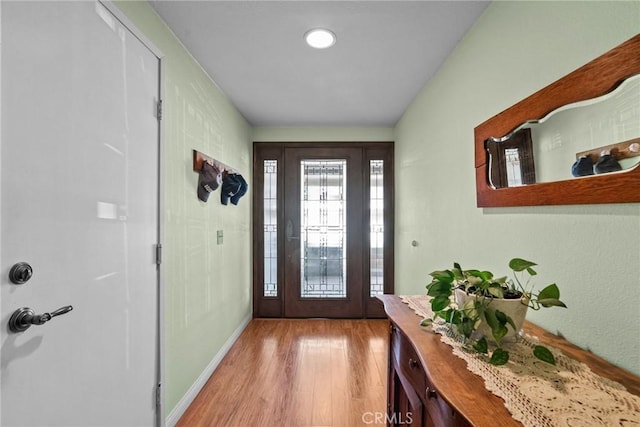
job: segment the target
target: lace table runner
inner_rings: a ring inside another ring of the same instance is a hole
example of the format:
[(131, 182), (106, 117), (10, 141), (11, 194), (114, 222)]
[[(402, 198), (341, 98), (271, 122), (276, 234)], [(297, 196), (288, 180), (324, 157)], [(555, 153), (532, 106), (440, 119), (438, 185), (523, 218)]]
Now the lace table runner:
[[(510, 361), (504, 366), (494, 366), (485, 361), (481, 355), (465, 350), (460, 339), (456, 337), (445, 323), (436, 323), (432, 325), (434, 331), (441, 335), (441, 341), (451, 346), (455, 355), (465, 360), (470, 371), (483, 378), (487, 389), (505, 401), (505, 406), (516, 420), (521, 422), (524, 426), (546, 427), (607, 426), (640, 426), (640, 398), (630, 393), (620, 384), (597, 375), (585, 364), (570, 358), (553, 348), (549, 348), (556, 360), (555, 366), (541, 361), (533, 356), (531, 348), (538, 343), (536, 338), (526, 335), (516, 343), (509, 344)], [(426, 318), (432, 318), (433, 314), (430, 307), (429, 297), (421, 295), (399, 297), (417, 314)]]

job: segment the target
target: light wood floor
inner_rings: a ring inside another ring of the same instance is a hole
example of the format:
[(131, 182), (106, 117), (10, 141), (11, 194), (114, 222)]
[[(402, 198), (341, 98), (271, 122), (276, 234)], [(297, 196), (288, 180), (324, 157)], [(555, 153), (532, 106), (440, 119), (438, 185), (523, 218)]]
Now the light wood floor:
[(384, 414), (386, 406), (386, 385), (389, 324), (387, 320), (263, 319), (253, 319), (225, 357), (200, 393), (178, 423), (178, 427), (205, 426), (241, 426), (246, 427), (345, 426), (374, 425), (375, 413)]

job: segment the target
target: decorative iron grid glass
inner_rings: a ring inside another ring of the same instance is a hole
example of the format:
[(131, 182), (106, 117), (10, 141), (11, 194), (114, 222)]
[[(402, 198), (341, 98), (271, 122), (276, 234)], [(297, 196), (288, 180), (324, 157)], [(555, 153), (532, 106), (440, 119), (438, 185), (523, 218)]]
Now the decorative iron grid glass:
[(264, 198), (263, 202), (264, 210), (264, 278), (263, 295), (266, 297), (277, 297), (277, 233), (278, 229), (277, 218), (277, 160), (264, 160)]
[(506, 148), (505, 151), (505, 157), (507, 172), (508, 186), (510, 187), (519, 186), (523, 185), (522, 180), (522, 173), (520, 163), (520, 156), (518, 148)]
[(346, 159), (337, 160), (301, 160), (301, 297), (306, 298), (346, 298), (346, 282)]
[(371, 160), (370, 163), (370, 296), (373, 297), (384, 293), (384, 189), (383, 183), (384, 177), (384, 160)]

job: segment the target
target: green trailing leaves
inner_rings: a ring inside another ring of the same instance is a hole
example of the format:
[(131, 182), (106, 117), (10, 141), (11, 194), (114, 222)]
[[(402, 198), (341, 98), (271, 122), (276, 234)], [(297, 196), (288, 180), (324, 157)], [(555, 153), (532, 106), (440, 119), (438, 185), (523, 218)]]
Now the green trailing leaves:
[(545, 347), (540, 345), (536, 345), (534, 348), (533, 352), (534, 356), (543, 361), (549, 363), (553, 365), (555, 365), (555, 359), (552, 353)]
[(469, 299), (464, 302), (463, 306), (458, 308), (463, 312), (465, 316), (472, 318), (477, 318), (479, 315), (477, 302), (473, 299)]
[[(520, 272), (526, 270), (529, 274), (533, 275), (537, 274), (530, 268), (538, 264), (519, 258), (514, 258), (509, 262), (509, 266), (513, 271)], [(533, 271), (533, 274), (530, 273)]]
[(469, 338), (475, 329), (475, 320), (467, 317), (463, 317), (461, 320), (460, 324), (458, 326), (459, 331), (467, 338)]
[(452, 284), (447, 282), (436, 281), (438, 282), (432, 282), (427, 288), (427, 295), (429, 296), (436, 297), (445, 295), (447, 296), (451, 294), (452, 288)]
[(505, 315), (508, 323), (513, 329), (517, 334), (519, 332), (517, 328), (515, 323), (511, 317), (507, 315)]
[(491, 356), (490, 360), (489, 362), (494, 365), (497, 366), (503, 365), (507, 363), (509, 359), (509, 352), (501, 348), (496, 348)]
[(474, 343), (473, 347), (478, 353), (487, 354), (488, 352), (488, 344), (485, 338), (483, 336), (482, 338), (478, 340)]
[(495, 314), (496, 318), (500, 324), (502, 324), (506, 325), (508, 317), (505, 313), (499, 310), (495, 310)]
[(506, 317), (502, 312), (487, 308), (484, 313), (484, 316), (487, 323), (491, 329), (494, 340), (499, 344), (508, 331), (506, 327), (507, 322)]
[(434, 281), (435, 280), (442, 282), (453, 283), (454, 277), (453, 273), (449, 270), (442, 270), (440, 271), (435, 271), (429, 274), (433, 277)]
[(537, 296), (537, 303), (544, 307), (550, 307), (555, 306), (562, 307), (566, 308), (566, 306), (560, 299), (560, 292), (558, 286), (554, 283), (545, 287)]
[(427, 327), (432, 325), (433, 321), (433, 319), (429, 318), (425, 318), (420, 322), (420, 326)]
[(492, 335), (494, 339), (497, 343), (500, 343), (502, 339), (507, 335), (508, 330), (506, 326), (499, 324), (496, 328), (492, 328)]
[(558, 286), (554, 283), (547, 286), (539, 292), (538, 297), (538, 299), (559, 299), (560, 297), (560, 292)]
[(481, 271), (477, 273), (477, 276), (483, 280), (484, 281), (490, 281), (492, 278), (493, 280), (493, 273), (492, 273), (488, 271)]
[(566, 308), (566, 305), (561, 301), (557, 299), (538, 299), (537, 302), (542, 306), (546, 308), (549, 307), (556, 306)]
[(434, 312), (438, 312), (444, 310), (450, 304), (450, 300), (448, 296), (439, 296), (432, 299), (431, 304), (432, 309)]
[(435, 271), (430, 274), (433, 278), (432, 282), (427, 285), (427, 295), (433, 297), (431, 301), (431, 307), (434, 313), (439, 314), (437, 313), (448, 307), (450, 303), (450, 297), (452, 293), (452, 289), (454, 280), (453, 274), (447, 270), (442, 271)]
[(499, 322), (497, 318), (495, 310), (487, 308), (484, 312), (484, 316), (486, 321), (488, 325), (491, 329), (497, 328), (499, 326)]
[(450, 323), (455, 325), (459, 325), (462, 322), (463, 318), (462, 313), (458, 310), (450, 309), (446, 311), (447, 315), (446, 320)]
[(459, 263), (454, 263), (454, 267), (452, 271), (452, 273), (454, 277), (455, 280), (459, 281), (464, 279), (463, 271)]
[(499, 299), (503, 298), (503, 290), (500, 284), (495, 282), (490, 284), (487, 288), (488, 293), (494, 297)]

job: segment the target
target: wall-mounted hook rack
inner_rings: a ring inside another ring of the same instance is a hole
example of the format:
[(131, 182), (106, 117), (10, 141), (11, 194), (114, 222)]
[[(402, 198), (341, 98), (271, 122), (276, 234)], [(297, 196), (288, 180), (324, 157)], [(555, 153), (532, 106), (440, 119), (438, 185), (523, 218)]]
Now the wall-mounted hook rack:
[(640, 137), (626, 141), (608, 145), (577, 153), (576, 154), (576, 159), (585, 156), (589, 156), (595, 164), (601, 156), (603, 152), (611, 154), (617, 160), (639, 156), (640, 156)]
[(217, 160), (212, 157), (202, 153), (194, 149), (193, 152), (193, 170), (196, 172), (200, 172), (202, 169), (202, 165), (205, 161), (216, 167), (220, 172), (225, 173), (223, 172), (238, 174), (237, 170)]

